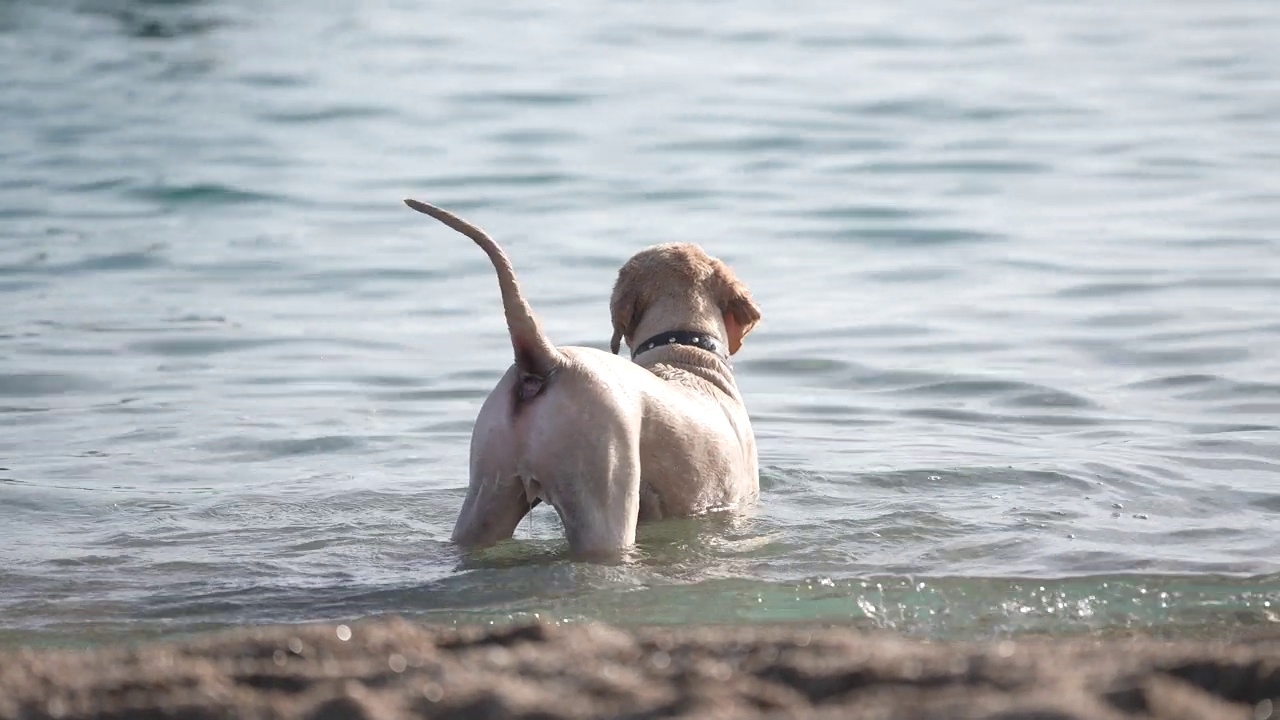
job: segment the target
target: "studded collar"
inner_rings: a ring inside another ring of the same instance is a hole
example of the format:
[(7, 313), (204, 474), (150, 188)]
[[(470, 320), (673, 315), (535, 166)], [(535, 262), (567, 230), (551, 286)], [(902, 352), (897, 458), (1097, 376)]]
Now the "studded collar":
[(711, 352), (723, 360), (728, 360), (728, 355), (720, 341), (714, 336), (704, 332), (681, 330), (676, 330), (658, 334), (638, 344), (631, 354), (633, 360), (643, 353), (664, 345), (682, 345), (696, 347)]

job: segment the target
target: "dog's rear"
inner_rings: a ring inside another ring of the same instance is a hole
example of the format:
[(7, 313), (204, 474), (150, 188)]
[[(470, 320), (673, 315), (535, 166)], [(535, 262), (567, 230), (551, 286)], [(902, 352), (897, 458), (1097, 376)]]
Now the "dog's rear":
[(613, 352), (624, 337), (632, 348), (651, 331), (685, 330), (704, 338), (719, 337), (729, 348), (724, 357), (695, 347), (663, 345), (646, 354), (642, 365), (593, 348), (555, 347), (546, 337), (520, 291), (510, 262), (500, 247), (479, 228), (437, 207), (407, 199), (406, 204), (469, 237), (487, 253), (496, 271), (516, 361), (484, 402), (472, 434), (470, 484), (452, 539), (467, 546), (485, 546), (510, 537), (522, 517), (541, 500), (550, 503), (560, 515), (570, 547), (579, 554), (610, 555), (634, 543), (638, 518), (686, 515), (740, 503), (758, 492), (755, 445), (747, 415), (726, 361), (760, 316), (745, 287), (719, 262), (694, 245), (659, 245), (635, 255), (620, 273), (611, 308), (614, 320)]
[[(633, 396), (612, 373), (598, 370), (599, 359), (583, 348), (556, 348), (546, 337), (519, 288), (512, 265), (501, 247), (479, 228), (438, 207), (408, 199), (406, 205), (432, 217), (472, 239), (489, 256), (497, 275), (516, 361), (484, 402), (472, 434), (470, 487), (454, 529), (453, 541), (469, 546), (484, 546), (510, 537), (522, 517), (541, 500), (553, 505), (562, 519), (571, 548), (585, 554), (608, 553), (633, 544), (639, 508), (639, 417)], [(583, 397), (582, 388), (589, 388), (589, 397)]]

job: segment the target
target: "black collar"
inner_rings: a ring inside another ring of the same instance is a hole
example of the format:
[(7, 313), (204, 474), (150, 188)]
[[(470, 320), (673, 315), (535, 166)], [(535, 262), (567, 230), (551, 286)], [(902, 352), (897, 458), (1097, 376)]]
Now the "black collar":
[(643, 353), (660, 346), (676, 344), (695, 347), (708, 351), (727, 361), (729, 356), (724, 350), (720, 341), (712, 335), (701, 332), (682, 330), (676, 330), (658, 334), (637, 345), (631, 355), (633, 360)]

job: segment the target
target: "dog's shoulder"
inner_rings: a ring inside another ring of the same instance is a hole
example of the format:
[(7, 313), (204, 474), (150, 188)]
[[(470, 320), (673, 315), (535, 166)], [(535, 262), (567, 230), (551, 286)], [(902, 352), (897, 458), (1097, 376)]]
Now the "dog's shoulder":
[(740, 405), (742, 401), (732, 376), (728, 369), (715, 366), (709, 363), (687, 363), (676, 361), (659, 361), (642, 365), (648, 371), (668, 385), (684, 394), (708, 398), (717, 403), (729, 402)]
[(704, 391), (708, 389), (708, 381), (694, 372), (687, 369), (678, 367), (665, 363), (657, 363), (646, 367), (651, 373), (668, 383), (680, 386), (697, 391)]

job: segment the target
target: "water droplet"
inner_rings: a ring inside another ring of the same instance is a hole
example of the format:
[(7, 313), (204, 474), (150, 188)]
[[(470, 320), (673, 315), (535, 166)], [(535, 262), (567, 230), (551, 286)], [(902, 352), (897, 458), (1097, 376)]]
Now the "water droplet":
[(407, 662), (403, 655), (396, 653), (389, 656), (388, 660), (388, 664), (391, 670), (396, 673), (403, 673), (407, 666)]
[(303, 651), (303, 644), (300, 638), (295, 637), (288, 640), (288, 649), (295, 654), (301, 654)]
[(340, 641), (344, 642), (349, 641), (352, 636), (352, 632), (346, 624), (337, 626), (336, 631), (336, 635)]
[(650, 661), (656, 669), (665, 669), (670, 665), (671, 659), (669, 654), (661, 650), (658, 650), (650, 655)]

